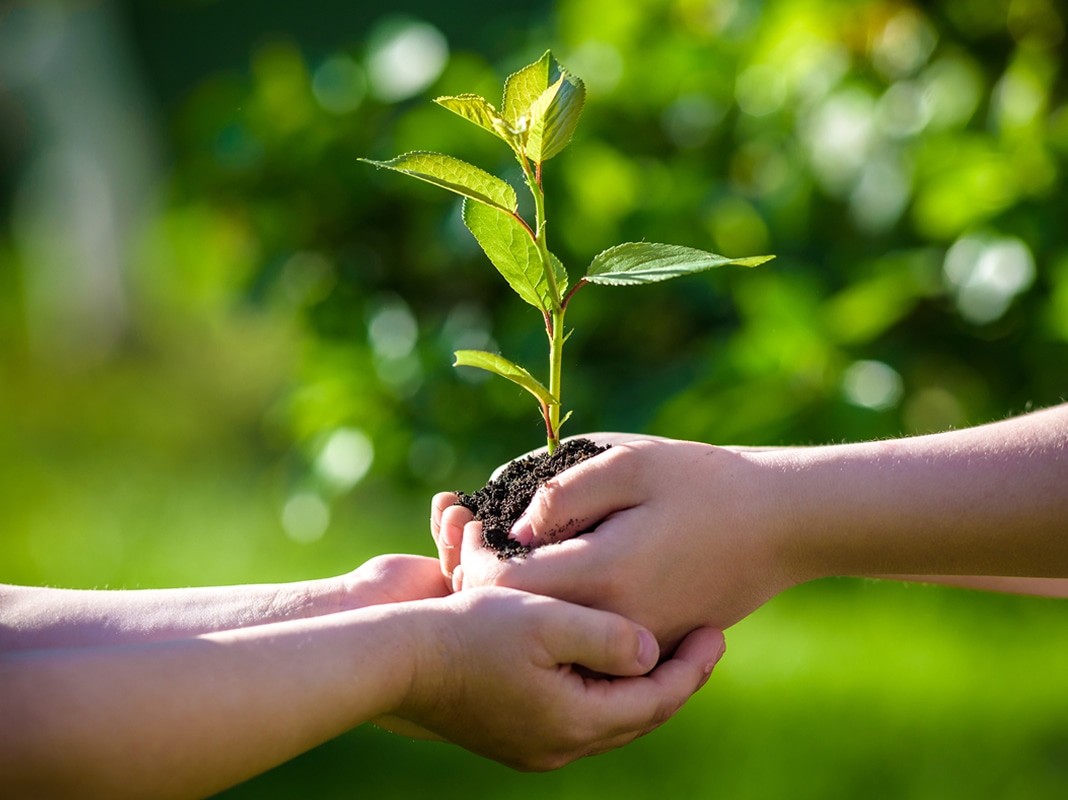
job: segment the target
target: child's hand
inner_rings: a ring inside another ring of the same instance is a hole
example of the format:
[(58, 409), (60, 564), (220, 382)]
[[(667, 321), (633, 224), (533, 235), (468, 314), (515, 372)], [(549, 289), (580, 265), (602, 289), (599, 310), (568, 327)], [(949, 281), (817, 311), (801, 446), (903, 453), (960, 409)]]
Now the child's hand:
[[(480, 527), (466, 510), (447, 506), (449, 495), (436, 497), (437, 538), (443, 571), (453, 577), (454, 588), (493, 585), (513, 587), (619, 613), (650, 628), (667, 651), (689, 631), (704, 625), (726, 628), (796, 581), (789, 575), (762, 511), (773, 499), (761, 494), (760, 470), (753, 468), (747, 454), (696, 443), (654, 439), (625, 442), (559, 475), (540, 489), (512, 535), (535, 548), (526, 558), (501, 562), (481, 544)], [(456, 541), (461, 524), (465, 526), (458, 558)]]
[[(660, 653), (651, 634), (620, 616), (499, 587), (470, 590), (420, 607), (412, 618), (416, 661), (408, 693), (399, 707), (390, 711), (389, 726), (418, 735), (433, 734), (485, 756), (521, 770), (552, 770), (580, 757), (615, 749), (662, 724), (703, 684), (724, 650), (721, 632), (704, 628), (690, 635), (671, 659), (655, 667)], [(593, 672), (625, 677), (593, 678), (575, 668), (578, 664)], [(416, 727), (397, 728), (398, 718)]]

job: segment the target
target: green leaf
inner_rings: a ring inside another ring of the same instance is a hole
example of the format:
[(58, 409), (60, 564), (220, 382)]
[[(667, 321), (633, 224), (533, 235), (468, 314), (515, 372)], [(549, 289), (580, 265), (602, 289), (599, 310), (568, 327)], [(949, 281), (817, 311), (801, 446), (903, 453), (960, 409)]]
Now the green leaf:
[(433, 101), (493, 134), (507, 143), (516, 150), (521, 146), (521, 136), (488, 101), (478, 95), (472, 94), (463, 94), (455, 96), (443, 96), (437, 98)]
[[(560, 301), (559, 295), (555, 297), (542, 265), (540, 252), (528, 229), (515, 215), (477, 203), (465, 202), (463, 208), (463, 220), (490, 260), (516, 293), (525, 301), (544, 312), (556, 307)], [(555, 268), (557, 260), (554, 265), (554, 274), (558, 274), (564, 267)]]
[(676, 245), (640, 242), (622, 244), (608, 249), (596, 256), (588, 269), (585, 279), (590, 283), (619, 286), (643, 284), (660, 281), (725, 265), (737, 265), (753, 267), (771, 260), (775, 256), (769, 255), (732, 259), (709, 252)]
[(510, 76), (505, 83), (503, 116), (506, 122), (523, 137), (527, 157), (536, 163), (542, 163), (560, 152), (570, 142), (585, 100), (585, 86), (579, 78), (569, 73), (555, 61), (549, 50), (542, 58)]
[(558, 295), (562, 298), (565, 294), (568, 288), (569, 277), (566, 269), (562, 262), (550, 251), (549, 256), (553, 269), (556, 282)]
[(513, 187), (501, 179), (462, 160), (438, 153), (415, 151), (397, 157), (389, 161), (383, 162), (364, 159), (359, 159), (380, 168), (385, 168), (417, 178), (510, 213), (517, 209), (517, 197)]
[(560, 78), (540, 96), (530, 109), (526, 145), (526, 155), (536, 163), (543, 163), (563, 150), (571, 140), (585, 101), (585, 86), (579, 78), (564, 71)]
[(455, 352), (455, 359), (454, 366), (466, 366), (479, 368), (494, 373), (515, 383), (530, 392), (544, 407), (556, 402), (547, 388), (526, 370), (501, 356), (483, 351), (471, 350), (460, 350)]
[(520, 121), (528, 112), (530, 108), (545, 91), (559, 76), (550, 77), (555, 63), (552, 57), (551, 52), (547, 50), (540, 59), (509, 76), (505, 83), (503, 101), (503, 117), (514, 128), (518, 129)]

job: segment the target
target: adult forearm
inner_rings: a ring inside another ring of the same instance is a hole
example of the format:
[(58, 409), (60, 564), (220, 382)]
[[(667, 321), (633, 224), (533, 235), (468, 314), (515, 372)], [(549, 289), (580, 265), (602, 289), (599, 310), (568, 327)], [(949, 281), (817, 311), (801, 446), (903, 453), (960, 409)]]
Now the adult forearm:
[(203, 797), (263, 771), (397, 705), (409, 681), (411, 650), (404, 606), (382, 606), (307, 620), (273, 624), (173, 641), (111, 647), (30, 651), (0, 656), (0, 782), (17, 796), (138, 797)]
[(755, 455), (770, 466), (779, 515), (779, 535), (786, 540), (789, 557), (805, 577), (890, 574), (1068, 577), (1068, 407), (1063, 406), (1012, 420), (965, 430), (900, 440), (779, 451)]

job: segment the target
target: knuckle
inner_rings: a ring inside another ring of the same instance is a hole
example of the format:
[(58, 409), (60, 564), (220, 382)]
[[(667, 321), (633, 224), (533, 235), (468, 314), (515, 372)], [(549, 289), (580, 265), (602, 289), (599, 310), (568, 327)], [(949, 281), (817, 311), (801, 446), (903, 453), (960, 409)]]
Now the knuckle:
[(640, 647), (640, 643), (631, 623), (618, 616), (606, 617), (606, 622), (602, 629), (603, 640), (602, 645), (603, 652), (614, 654), (622, 660), (637, 660)]
[(545, 517), (552, 518), (565, 509), (569, 503), (570, 493), (568, 485), (557, 476), (549, 479), (538, 488), (534, 501), (538, 511)]
[(366, 562), (365, 567), (368, 571), (377, 578), (388, 579), (401, 569), (407, 557), (400, 554), (386, 554), (377, 556)]
[(536, 536), (544, 540), (554, 541), (571, 522), (568, 510), (572, 505), (573, 492), (568, 483), (555, 476), (547, 481), (538, 489), (530, 508), (530, 521)]
[(645, 441), (637, 441), (614, 446), (603, 456), (612, 472), (614, 480), (628, 490), (633, 490), (640, 483), (644, 468), (649, 459), (651, 442)]

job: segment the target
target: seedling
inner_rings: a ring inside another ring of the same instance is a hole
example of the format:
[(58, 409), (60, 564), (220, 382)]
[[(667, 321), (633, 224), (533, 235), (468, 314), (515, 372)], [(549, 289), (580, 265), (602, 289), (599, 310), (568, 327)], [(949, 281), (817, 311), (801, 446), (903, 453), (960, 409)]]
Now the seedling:
[(476, 367), (496, 374), (521, 386), (537, 399), (544, 422), (550, 455), (560, 443), (560, 429), (571, 413), (562, 416), (561, 368), (563, 348), (568, 336), (564, 327), (565, 312), (578, 290), (588, 284), (628, 286), (660, 281), (729, 264), (753, 267), (770, 260), (773, 256), (730, 258), (683, 246), (645, 242), (617, 244), (595, 256), (580, 280), (571, 286), (568, 271), (548, 247), (543, 165), (569, 144), (585, 101), (585, 86), (579, 78), (560, 66), (548, 50), (540, 59), (510, 76), (504, 84), (502, 111), (474, 93), (440, 97), (434, 101), (500, 139), (511, 148), (520, 165), (533, 200), (535, 218), (532, 223), (519, 214), (517, 193), (509, 183), (471, 164), (448, 155), (422, 151), (410, 152), (385, 162), (362, 159), (368, 163), (418, 178), (463, 196), (463, 220), (491, 262), (519, 296), (542, 313), (549, 344), (549, 381), (547, 386), (522, 367), (497, 354), (473, 350), (457, 350), (454, 365)]

